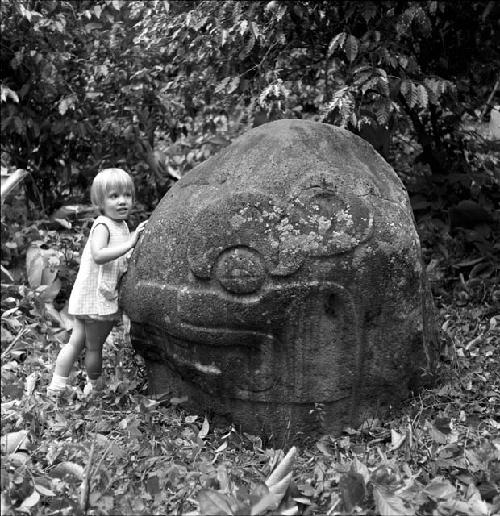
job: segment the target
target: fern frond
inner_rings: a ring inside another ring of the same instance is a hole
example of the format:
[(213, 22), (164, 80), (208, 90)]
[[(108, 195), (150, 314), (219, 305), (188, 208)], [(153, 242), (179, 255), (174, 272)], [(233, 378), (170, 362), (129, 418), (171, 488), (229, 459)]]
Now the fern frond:
[(347, 35), (345, 32), (340, 32), (342, 33), (337, 34), (331, 41), (329, 45), (327, 53), (327, 57), (329, 57), (334, 54), (334, 53), (337, 49), (338, 48), (342, 48), (346, 39)]
[(426, 108), (428, 105), (428, 98), (427, 91), (424, 85), (422, 84), (421, 84), (417, 86), (418, 103), (422, 108)]

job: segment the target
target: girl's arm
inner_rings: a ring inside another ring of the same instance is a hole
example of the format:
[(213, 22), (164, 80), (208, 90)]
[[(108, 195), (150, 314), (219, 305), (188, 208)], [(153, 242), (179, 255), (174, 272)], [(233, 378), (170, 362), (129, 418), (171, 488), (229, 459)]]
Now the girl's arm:
[(101, 265), (112, 261), (125, 254), (135, 246), (138, 240), (140, 235), (144, 229), (146, 222), (142, 222), (131, 235), (128, 241), (116, 246), (111, 247), (107, 247), (109, 242), (109, 231), (105, 224), (98, 224), (94, 229), (92, 233), (90, 245), (92, 256), (96, 264)]

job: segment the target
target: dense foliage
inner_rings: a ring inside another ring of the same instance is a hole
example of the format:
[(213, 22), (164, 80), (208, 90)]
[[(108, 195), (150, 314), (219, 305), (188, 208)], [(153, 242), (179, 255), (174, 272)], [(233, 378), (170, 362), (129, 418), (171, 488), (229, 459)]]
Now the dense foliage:
[[(435, 248), (430, 273), (435, 276), (464, 274), (466, 278), (495, 273), (500, 256), (499, 237), (500, 168), (498, 142), (491, 139), (484, 121), (499, 96), (498, 7), (494, 1), (452, 2), (372, 1), (152, 1), (90, 0), (67, 1), (4, 0), (1, 4), (1, 90), (2, 170), (28, 169), (24, 184), (29, 211), (23, 218), (17, 205), (6, 211), (2, 231), (2, 265), (15, 266), (22, 261), (31, 238), (27, 226), (40, 210), (53, 226), (66, 225), (81, 202), (88, 202), (88, 184), (100, 166), (121, 165), (134, 173), (140, 202), (133, 224), (146, 217), (173, 181), (251, 127), (280, 117), (302, 117), (346, 127), (367, 139), (390, 161), (409, 189), (427, 262)], [(474, 262), (463, 258), (472, 252)]]

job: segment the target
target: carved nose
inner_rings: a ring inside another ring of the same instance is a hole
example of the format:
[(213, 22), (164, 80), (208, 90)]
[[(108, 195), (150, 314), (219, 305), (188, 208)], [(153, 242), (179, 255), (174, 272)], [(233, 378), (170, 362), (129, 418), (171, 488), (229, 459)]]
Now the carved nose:
[(249, 294), (258, 291), (264, 282), (266, 277), (266, 272), (261, 255), (257, 251), (245, 246), (240, 246), (226, 250), (219, 256), (215, 270), (215, 276), (222, 286), (228, 291), (235, 294)]

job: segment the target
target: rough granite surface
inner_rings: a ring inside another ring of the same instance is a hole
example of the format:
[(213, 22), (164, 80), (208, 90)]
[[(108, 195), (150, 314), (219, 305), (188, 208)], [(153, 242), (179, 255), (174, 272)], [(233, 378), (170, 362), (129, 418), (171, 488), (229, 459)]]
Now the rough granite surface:
[[(186, 174), (165, 196), (153, 214), (132, 257), (120, 299), (132, 322), (132, 343), (145, 356), (151, 390), (189, 398), (186, 406), (197, 413), (225, 415), (245, 432), (285, 437), (316, 429), (336, 434), (346, 425), (353, 426), (372, 416), (381, 417), (385, 406), (396, 403), (422, 384), (423, 373), (433, 370), (436, 339), (431, 300), (422, 265), (419, 241), (406, 191), (392, 168), (367, 142), (349, 132), (329, 125), (301, 120), (278, 120), (252, 129), (216, 155)], [(318, 428), (318, 420), (310, 411), (322, 403), (325, 428)]]

